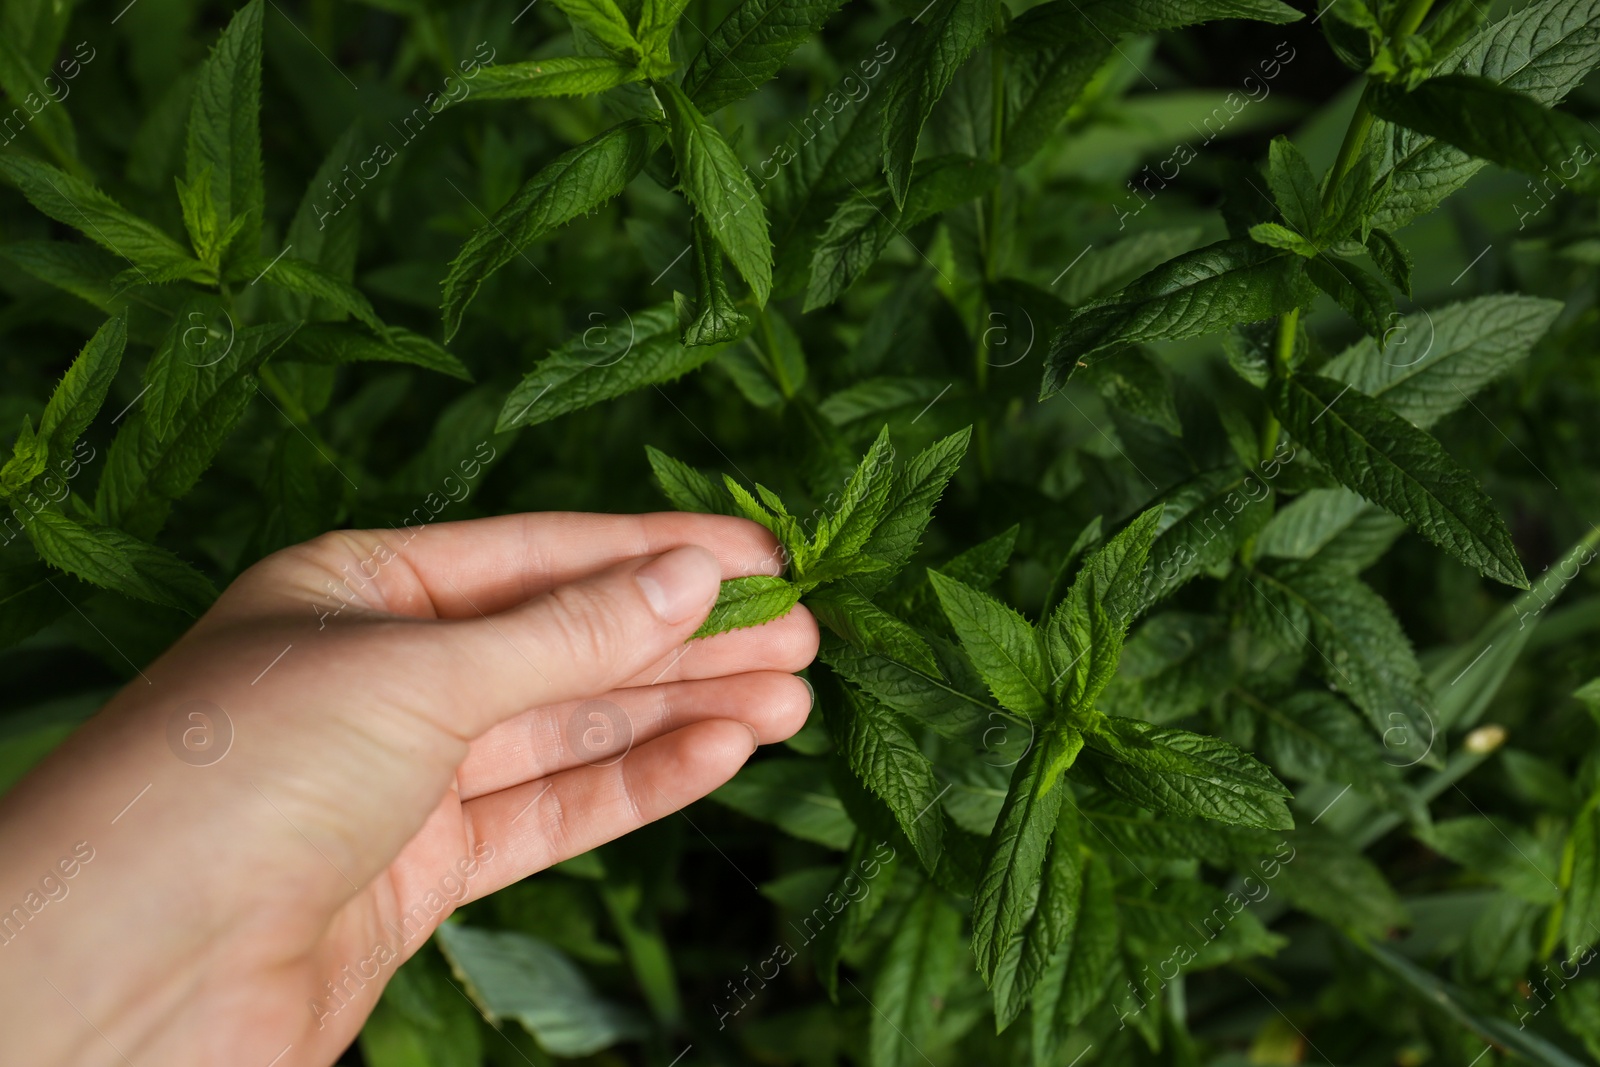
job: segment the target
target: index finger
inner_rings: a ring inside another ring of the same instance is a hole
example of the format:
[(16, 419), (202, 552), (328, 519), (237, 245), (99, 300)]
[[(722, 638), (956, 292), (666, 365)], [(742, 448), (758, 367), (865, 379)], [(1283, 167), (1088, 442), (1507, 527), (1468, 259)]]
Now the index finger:
[(361, 573), (360, 592), (374, 607), (404, 615), (445, 618), (470, 618), (506, 610), (569, 582), (584, 578), (628, 559), (660, 554), (685, 545), (700, 545), (715, 554), (725, 578), (782, 572), (782, 554), (774, 535), (753, 521), (728, 516), (673, 512), (621, 515), (568, 512), (526, 513), (397, 529), (335, 531), (291, 550), (334, 572)]

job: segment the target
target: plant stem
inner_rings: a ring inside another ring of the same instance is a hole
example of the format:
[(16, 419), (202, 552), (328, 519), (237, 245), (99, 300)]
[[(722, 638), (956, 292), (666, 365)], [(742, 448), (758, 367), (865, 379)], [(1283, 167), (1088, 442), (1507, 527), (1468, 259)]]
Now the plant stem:
[(1431, 8), (1433, 0), (1410, 0), (1409, 4), (1400, 14), (1391, 32), (1390, 40), (1400, 40), (1416, 32)]
[[(1541, 960), (1548, 960), (1553, 954), (1560, 939), (1574, 875), (1578, 834), (1570, 831), (1563, 849), (1558, 877), (1558, 888), (1562, 895), (1549, 912), (1538, 955)], [(1600, 794), (1591, 797), (1573, 818), (1575, 832), (1577, 822), (1583, 818), (1600, 803)]]
[[(1274, 375), (1285, 374), (1290, 370), (1298, 331), (1298, 322), (1300, 311), (1296, 308), (1280, 317), (1272, 359)], [(1279, 421), (1274, 413), (1269, 410), (1262, 428), (1260, 440), (1260, 459), (1264, 461), (1275, 451), (1281, 430)]]
[(1353, 113), (1324, 188), (1321, 201), (1321, 214), (1325, 215), (1332, 202), (1336, 189), (1343, 178), (1353, 166), (1369, 136), (1374, 120), (1369, 101), (1372, 83), (1369, 81), (1363, 90)]
[[(1375, 121), (1370, 105), (1372, 82), (1368, 80), (1349, 122), (1322, 193), (1318, 223), (1326, 215), (1341, 181), (1353, 167), (1365, 146)], [(1300, 310), (1296, 308), (1280, 316), (1274, 373), (1285, 373), (1290, 369)], [(1432, 6), (1433, 0), (1410, 0), (1397, 19), (1389, 35), (1391, 41), (1402, 39), (1416, 32)], [(1261, 431), (1261, 450), (1263, 459), (1276, 449), (1281, 427), (1275, 415), (1269, 413)]]

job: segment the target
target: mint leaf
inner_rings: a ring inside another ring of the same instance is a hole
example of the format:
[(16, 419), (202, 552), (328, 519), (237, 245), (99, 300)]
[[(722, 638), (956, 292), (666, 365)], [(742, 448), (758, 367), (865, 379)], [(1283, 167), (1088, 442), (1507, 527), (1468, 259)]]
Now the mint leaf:
[(823, 560), (849, 557), (860, 551), (872, 537), (888, 505), (895, 480), (893, 467), (894, 451), (885, 425), (851, 475), (840, 495), (839, 501), (819, 523), (812, 544), (815, 558)]
[(1600, 808), (1592, 797), (1582, 807), (1570, 828), (1566, 848), (1570, 855), (1571, 875), (1567, 886), (1562, 917), (1562, 937), (1571, 958), (1593, 945), (1600, 936), (1596, 931), (1600, 929)]
[(1302, 153), (1287, 137), (1277, 136), (1270, 143), (1268, 179), (1273, 198), (1293, 233), (1309, 236), (1316, 233), (1321, 219), (1321, 196), (1319, 183)]
[(911, 901), (892, 940), (888, 944), (883, 965), (872, 988), (874, 1009), (868, 1024), (869, 1061), (878, 1067), (911, 1067), (924, 1061), (918, 1049), (935, 1039), (942, 1005), (956, 979), (961, 957), (959, 937), (962, 915), (946, 903), (932, 884), (927, 886)]
[(1224, 620), (1208, 615), (1174, 611), (1151, 617), (1126, 641), (1116, 675), (1097, 703), (1106, 713), (1141, 718), (1160, 724), (1178, 721), (1202, 710), (1220, 695), (1234, 675)]
[[(969, 663), (933, 642), (941, 667), (940, 674), (930, 675), (885, 656), (862, 652), (844, 641), (825, 636), (818, 658), (847, 680), (896, 711), (952, 740), (1003, 749), (1001, 763), (1014, 758), (1033, 737), (1032, 727), (1020, 723), (992, 702), (978, 678), (967, 680), (959, 676), (962, 665), (969, 676), (974, 671)], [(958, 680), (947, 680), (945, 673)], [(983, 736), (993, 728), (992, 736)]]
[(522, 249), (570, 221), (589, 212), (619, 194), (627, 183), (643, 168), (656, 143), (654, 127), (641, 121), (622, 123), (565, 152), (539, 171), (486, 225), (472, 234), (452, 263), (443, 284), (443, 316), (447, 341), (459, 330), (462, 314), (488, 277), (522, 253)]
[(1479, 573), (1518, 588), (1528, 588), (1526, 578), (1507, 529), (1476, 479), (1446, 453), (1437, 441), (1362, 392), (1331, 379), (1299, 374), (1273, 383), (1268, 398), (1286, 428), (1345, 485), (1407, 521), (1421, 535)]
[(1147, 814), (1107, 799), (1114, 808), (1101, 807), (1085, 812), (1085, 818), (1098, 836), (1129, 855), (1202, 860), (1218, 868), (1271, 850), (1282, 840), (1282, 835), (1271, 831), (1234, 826), (1201, 819), (1175, 819)]
[(859, 381), (827, 396), (817, 405), (819, 413), (836, 426), (845, 427), (867, 420), (878, 422), (889, 420), (891, 425), (897, 424), (904, 415), (914, 416), (943, 394), (960, 389), (960, 383), (953, 387), (949, 381), (930, 377), (875, 377)]
[(482, 67), (471, 84), (470, 92), (455, 100), (447, 98), (447, 106), (471, 101), (588, 96), (641, 79), (643, 75), (633, 63), (605, 56), (557, 56), (538, 60), (507, 64), (498, 64)]
[[(1561, 102), (1600, 61), (1600, 7), (1591, 0), (1548, 0), (1530, 5), (1484, 28), (1438, 68), (1437, 73), (1484, 77), (1549, 107)], [(1379, 121), (1370, 136), (1385, 148), (1390, 167), (1375, 178), (1386, 184), (1387, 193), (1371, 218), (1372, 225), (1394, 232), (1450, 195), (1486, 164), (1460, 149), (1422, 133)]]
[(385, 326), (374, 333), (368, 329), (347, 323), (310, 323), (297, 330), (280, 355), (280, 361), (322, 365), (338, 365), (362, 362), (389, 362), (418, 366), (463, 381), (473, 381), (471, 373), (454, 355), (430, 339), (398, 326)]
[(1114, 900), (1114, 878), (1104, 858), (1092, 857), (1084, 864), (1082, 875), (1081, 909), (1069, 935), (1061, 942), (1033, 996), (1033, 1067), (1046, 1067), (1057, 1062), (1056, 1052), (1062, 1041), (1106, 995), (1115, 975), (1113, 965), (1122, 936)]
[(147, 388), (141, 398), (144, 417), (157, 436), (164, 437), (172, 433), (184, 402), (194, 391), (201, 367), (213, 361), (216, 355), (227, 350), (232, 338), (221, 328), (228, 321), (220, 301), (208, 295), (187, 300), (173, 318), (145, 368), (144, 379)]
[(1039, 49), (1071, 42), (1089, 29), (1099, 27), (1104, 36), (1115, 37), (1172, 29), (1223, 19), (1247, 19), (1284, 25), (1303, 18), (1303, 13), (1278, 0), (1054, 0), (1035, 6), (1015, 21), (1020, 39)]
[[(284, 238), (284, 247), (293, 250), (296, 258), (312, 263), (339, 280), (348, 283), (353, 282), (360, 241), (360, 212), (345, 210), (341, 202), (328, 196), (327, 187), (346, 177), (345, 167), (359, 168), (361, 160), (359, 153), (365, 146), (359, 142), (360, 126), (353, 123), (338, 139), (318, 167), (301, 198)], [(289, 296), (279, 291), (290, 318), (317, 320), (338, 320), (344, 313), (303, 296)]]
[(647, 445), (646, 451), (651, 467), (664, 494), (676, 509), (683, 511), (717, 514), (736, 514), (727, 493), (723, 486), (691, 467)]
[(1259, 607), (1271, 613), (1266, 622), (1286, 626), (1313, 647), (1307, 666), (1324, 677), (1329, 684), (1347, 693), (1366, 713), (1398, 766), (1441, 755), (1442, 739), (1435, 738), (1439, 728), (1428, 710), (1422, 673), (1405, 633), (1383, 599), (1350, 573), (1316, 561), (1276, 566), (1246, 575), (1251, 592), (1243, 595), (1265, 601)]
[[(1277, 0), (1141, 0), (1132, 4), (1115, 0), (1056, 0), (1034, 6), (1014, 19), (1004, 38), (1007, 53), (1008, 105), (1003, 159), (1008, 166), (1020, 166), (1033, 157), (1066, 114), (1094, 102), (1095, 88), (1086, 89), (1092, 78), (1099, 86), (1119, 73), (1107, 65), (1121, 36), (1142, 34), (1225, 18), (1248, 18), (1283, 24), (1303, 17), (1301, 13)], [(1125, 62), (1125, 56), (1115, 56), (1116, 65)]]
[(92, 244), (68, 241), (23, 240), (0, 245), (0, 255), (33, 277), (73, 295), (109, 315), (119, 310), (120, 284), (114, 280), (121, 269), (121, 262), (113, 255)]
[(1265, 699), (1237, 689), (1238, 700), (1257, 717), (1262, 727), (1261, 744), (1264, 757), (1286, 777), (1308, 782), (1331, 782), (1341, 785), (1353, 785), (1382, 801), (1411, 808), (1414, 815), (1422, 816), (1422, 808), (1415, 799), (1404, 795), (1397, 764), (1386, 761), (1385, 752), (1369, 728), (1351, 708), (1332, 694), (1308, 689), (1279, 700)]
[(895, 203), (884, 184), (876, 182), (843, 201), (835, 211), (814, 250), (804, 310), (810, 311), (833, 303), (875, 264), (892, 239), (906, 230), (957, 205), (983, 195), (996, 181), (999, 173), (992, 163), (956, 153), (917, 163), (903, 209)]
[[(769, 168), (776, 168), (762, 191), (772, 211), (771, 233), (774, 245), (774, 287), (781, 295), (804, 289), (815, 244), (837, 204), (876, 180), (882, 168), (881, 121), (887, 95), (881, 83), (861, 100), (844, 107), (833, 121), (818, 121), (808, 114), (807, 136), (796, 144), (783, 146), (756, 167), (762, 178), (769, 177)], [(882, 77), (886, 67), (904, 57), (904, 34), (893, 28), (882, 43), (857, 66), (864, 76)]]
[(320, 300), (342, 312), (352, 315), (373, 331), (381, 334), (385, 328), (365, 296), (346, 281), (310, 262), (286, 255), (276, 257), (244, 256), (236, 258), (233, 266), (228, 273), (228, 280), (242, 282), (250, 278), (249, 285), (259, 281), (272, 286)]
[[(836, 918), (821, 928), (813, 940), (818, 975), (831, 1000), (838, 1000), (838, 966), (842, 953), (864, 935), (872, 921), (881, 911), (901, 864), (900, 852), (883, 840), (875, 840), (867, 834), (857, 834), (851, 843), (832, 886), (833, 900), (845, 902)], [(859, 890), (864, 883), (870, 888), (866, 893)]]
[(672, 380), (700, 367), (716, 354), (714, 347), (685, 348), (678, 340), (676, 312), (671, 305), (662, 305), (630, 315), (627, 331), (615, 326), (597, 337), (586, 331), (550, 353), (508, 394), (495, 432), (501, 432), (523, 426), (537, 425), (643, 387)]
[(980, 973), (991, 984), (1012, 939), (1020, 932), (1035, 902), (1040, 876), (1047, 858), (1063, 804), (1070, 804), (1069, 787), (1053, 781), (1056, 759), (1062, 752), (1073, 753), (1083, 743), (1074, 733), (1069, 737), (1048, 736), (1033, 748), (1013, 773), (1008, 791), (986, 849), (973, 901), (972, 922), (972, 947)]
[(1292, 253), (1303, 258), (1312, 259), (1318, 256), (1320, 251), (1317, 245), (1294, 230), (1274, 222), (1263, 222), (1250, 227), (1248, 232), (1251, 239), (1260, 244)]
[(276, 324), (238, 329), (227, 354), (196, 370), (192, 387), (180, 402), (168, 432), (159, 432), (137, 406), (122, 424), (107, 453), (106, 466), (97, 487), (94, 510), (101, 523), (122, 528), (137, 537), (153, 537), (164, 524), (172, 502), (185, 495), (209, 467), (257, 391), (256, 369), (295, 332), (294, 324)]
[(1524, 360), (1562, 311), (1560, 302), (1513, 294), (1486, 296), (1407, 316), (1391, 327), (1389, 351), (1381, 353), (1373, 340), (1359, 340), (1322, 368), (1323, 375), (1348, 384), (1383, 403), (1401, 417), (1424, 430), (1468, 402), (1469, 398)]
[(1173, 382), (1164, 364), (1142, 348), (1133, 348), (1119, 354), (1116, 359), (1095, 362), (1083, 372), (1086, 378), (1107, 401), (1131, 415), (1154, 424), (1174, 436), (1181, 436), (1183, 431), (1176, 406)]
[[(77, 159), (76, 134), (66, 108), (46, 104), (36, 111), (25, 100), (43, 100), (47, 95), (54, 102), (56, 92), (60, 92), (60, 79), (52, 75), (47, 60), (42, 75), (15, 35), (9, 32), (0, 32), (0, 88), (10, 100), (27, 108), (31, 121), (24, 123), (56, 159), (69, 165)], [(8, 130), (8, 142), (15, 136)]]
[(621, 1042), (641, 1037), (649, 1027), (635, 1011), (598, 996), (581, 969), (549, 942), (514, 930), (488, 930), (458, 922), (441, 925), (435, 938), (458, 981), (483, 1017), (495, 1025), (501, 1020), (515, 1020), (534, 1037), (542, 1051), (561, 1058), (585, 1058)]
[(709, 114), (748, 95), (775, 76), (792, 52), (818, 32), (829, 17), (842, 6), (843, 0), (741, 0), (711, 32), (685, 71), (681, 87), (701, 113)]
[(51, 570), (37, 561), (19, 562), (0, 564), (0, 647), (10, 647), (55, 620), (68, 606), (56, 589), (51, 588)]
[(750, 286), (758, 306), (764, 305), (771, 289), (772, 251), (765, 210), (747, 173), (721, 135), (676, 86), (664, 82), (658, 87), (671, 129), (669, 134), (681, 186), (686, 198), (702, 218), (738, 272)]
[(1146, 560), (1162, 513), (1160, 505), (1145, 512), (1087, 559), (1068, 593), (1044, 627), (1043, 639), (1050, 675), (1049, 690), (1053, 703), (1080, 725), (1093, 710), (1095, 700), (1114, 675), (1126, 633), (1144, 592)]
[(1310, 489), (1276, 512), (1255, 538), (1254, 549), (1256, 556), (1303, 560), (1316, 559), (1320, 565), (1357, 573), (1376, 561), (1406, 527), (1404, 521), (1367, 502), (1358, 494), (1347, 489)]
[(1502, 818), (1471, 815), (1439, 822), (1418, 833), (1418, 837), (1432, 849), (1530, 904), (1554, 904), (1560, 895), (1557, 866), (1559, 861), (1547, 844), (1526, 830)]
[(193, 93), (187, 132), (185, 171), (188, 186), (207, 183), (218, 233), (235, 233), (231, 243), (247, 256), (258, 252), (265, 202), (259, 125), (263, 5), (261, 0), (253, 0), (238, 10), (201, 67)]
[(0, 495), (9, 497), (24, 492), (29, 484), (46, 470), (49, 458), (44, 444), (34, 432), (31, 416), (24, 416), (18, 438), (14, 446), (12, 455), (0, 469)]
[(691, 638), (699, 638), (738, 629), (758, 626), (785, 616), (799, 600), (801, 588), (779, 577), (756, 575), (722, 581), (717, 600), (707, 618)]
[(649, 64), (655, 72), (664, 73), (671, 71), (670, 44), (671, 37), (689, 0), (643, 0), (639, 18), (637, 37)]
[(637, 57), (644, 53), (641, 44), (636, 38), (623, 12), (613, 0), (553, 0), (556, 6), (576, 24), (584, 29), (613, 54)]
[(1161, 340), (1177, 340), (1217, 332), (1233, 324), (1274, 317), (1309, 301), (1308, 286), (1299, 270), (1292, 268), (1299, 258), (1248, 240), (1225, 240), (1185, 254), (1145, 274), (1114, 296), (1075, 310), (1051, 341), (1041, 395), (1044, 399), (1060, 389), (1079, 365), (1113, 348)]
[(13, 182), (33, 206), (47, 216), (82, 232), (86, 237), (152, 275), (203, 281), (209, 278), (208, 270), (162, 230), (126, 210), (91, 184), (41, 162), (13, 152), (0, 153), (0, 172)]
[(1292, 795), (1256, 760), (1220, 739), (1124, 718), (1100, 717), (1086, 732), (1084, 752), (1079, 763), (1099, 786), (1135, 805), (1183, 817), (1201, 817), (1235, 825), (1268, 829), (1290, 829), (1294, 823), (1283, 798)]
[(836, 300), (874, 264), (899, 229), (900, 209), (892, 200), (886, 185), (878, 184), (853, 194), (840, 204), (829, 219), (813, 252), (804, 306), (806, 313), (827, 306)]
[[(756, 522), (771, 531), (789, 556), (790, 566), (802, 570), (810, 560), (810, 548), (801, 535), (798, 521), (781, 509), (776, 513), (770, 511), (747, 490), (730, 476), (724, 474), (723, 483), (737, 514)], [(763, 491), (764, 496), (772, 497), (758, 485), (758, 491)]]
[(924, 867), (931, 872), (937, 867), (942, 847), (943, 813), (936, 806), (942, 790), (932, 765), (898, 715), (884, 705), (847, 687), (836, 739), (856, 777), (888, 807), (901, 831), (910, 841)]
[(940, 677), (940, 668), (932, 650), (924, 639), (912, 626), (874, 604), (858, 593), (833, 587), (807, 600), (808, 607), (820, 622), (861, 652), (886, 658), (910, 667), (930, 677)]
[(215, 600), (216, 592), (208, 580), (170, 553), (111, 527), (80, 523), (55, 511), (41, 510), (32, 514), (24, 528), (44, 562), (80, 579), (137, 599), (199, 615)]
[[(1275, 886), (1291, 905), (1328, 923), (1377, 940), (1385, 939), (1392, 931), (1411, 922), (1406, 907), (1377, 866), (1359, 852), (1353, 843), (1318, 826), (1306, 825), (1281, 840), (1274, 855), (1257, 860), (1257, 870), (1276, 870)], [(1292, 849), (1287, 860), (1277, 863), (1285, 846)]]
[(40, 419), (37, 435), (46, 456), (53, 460), (65, 458), (99, 411), (119, 368), (127, 337), (127, 318), (120, 313), (105, 321), (84, 346), (52, 393)]
[(928, 575), (944, 612), (991, 693), (1001, 705), (1029, 719), (1037, 719), (1047, 710), (1050, 686), (1039, 642), (1030, 623), (1014, 610), (998, 600), (931, 570)]
[[(895, 475), (884, 507), (862, 550), (862, 554), (885, 561), (884, 575), (897, 573), (912, 557), (931, 518), (932, 511), (962, 461), (971, 438), (969, 427), (934, 442), (912, 459)], [(870, 579), (861, 586), (870, 590), (876, 586)]]
[(895, 204), (906, 205), (921, 130), (966, 58), (985, 40), (993, 24), (993, 0), (938, 0), (914, 20), (906, 53), (882, 91), (886, 94), (882, 131), (883, 166)]
[(1307, 277), (1347, 312), (1368, 335), (1377, 339), (1381, 348), (1384, 343), (1388, 330), (1397, 316), (1393, 299), (1382, 281), (1354, 264), (1319, 255), (1305, 263)]
[(692, 243), (696, 284), (697, 310), (693, 318), (684, 328), (682, 340), (685, 346), (693, 346), (728, 343), (738, 340), (750, 327), (750, 320), (737, 309), (723, 279), (721, 253), (709, 228), (701, 217), (694, 219)]
[(1082, 32), (1045, 50), (1038, 50), (1033, 37), (1036, 28), (1028, 16), (1047, 7), (1058, 8), (1057, 4), (1045, 4), (1029, 10), (1014, 20), (1006, 35), (1008, 95), (1003, 161), (1009, 166), (1021, 166), (1037, 155), (1057, 128), (1092, 92), (1091, 84), (1101, 84), (1109, 74), (1108, 60), (1114, 58), (1114, 43), (1093, 32)]
[(1445, 75), (1431, 78), (1407, 92), (1395, 85), (1375, 85), (1371, 94), (1371, 106), (1378, 116), (1452, 145), (1474, 156), (1534, 175), (1553, 171), (1563, 184), (1583, 193), (1600, 189), (1600, 180), (1587, 165), (1600, 155), (1600, 136), (1585, 121), (1545, 106), (1534, 97), (1502, 86), (1492, 79), (1462, 75)]
[[(1177, 880), (1143, 893), (1130, 893), (1118, 899), (1119, 915), (1130, 956), (1142, 951), (1170, 952), (1169, 945), (1187, 944), (1192, 950), (1173, 961), (1182, 971), (1197, 970), (1278, 951), (1287, 942), (1283, 936), (1268, 932), (1261, 920), (1247, 910), (1233, 911), (1242, 898), (1197, 880)], [(1202, 916), (1199, 925), (1205, 937), (1195, 938), (1195, 916)], [(1218, 911), (1231, 918), (1216, 929)]]
[(1165, 504), (1159, 504), (1142, 512), (1105, 544), (1088, 556), (1074, 583), (1073, 589), (1082, 588), (1089, 600), (1103, 606), (1114, 623), (1125, 630), (1142, 607), (1143, 582), (1147, 558), (1166, 512)]
[(1163, 508), (1140, 591), (1140, 610), (1148, 609), (1205, 571), (1224, 565), (1244, 541), (1256, 533), (1273, 515), (1273, 492), (1270, 481), (1260, 472), (1231, 466), (1200, 473), (1178, 485), (1162, 496)]
[(1365, 241), (1366, 250), (1385, 279), (1407, 297), (1411, 296), (1411, 276), (1413, 264), (1410, 253), (1386, 230), (1374, 228)]
[(1069, 802), (1061, 806), (1040, 882), (1035, 910), (1017, 937), (1009, 945), (993, 981), (997, 1030), (1004, 1031), (1026, 1007), (1059, 949), (1073, 937), (1081, 908), (1083, 865), (1079, 811), (1075, 803)]
[(939, 568), (944, 575), (980, 590), (986, 589), (997, 581), (1011, 558), (1020, 529), (1019, 525), (1013, 525), (1001, 533), (961, 552)]

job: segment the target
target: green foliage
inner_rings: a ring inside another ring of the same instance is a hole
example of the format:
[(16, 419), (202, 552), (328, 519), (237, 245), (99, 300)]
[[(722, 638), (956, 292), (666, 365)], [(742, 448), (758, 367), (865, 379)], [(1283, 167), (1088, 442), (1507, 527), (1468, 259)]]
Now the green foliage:
[[(236, 244), (248, 254), (258, 247), (265, 207), (261, 142), (259, 129), (263, 2), (253, 0), (238, 11), (199, 70), (193, 90), (185, 156), (185, 186), (209, 190), (201, 194), (202, 214), (199, 228), (213, 239), (201, 257), (214, 264), (217, 258), (205, 255), (214, 249), (223, 256)], [(192, 239), (198, 227), (190, 226)], [(191, 213), (185, 209), (186, 224)]]
[(1182, 255), (1147, 273), (1115, 295), (1074, 311), (1052, 340), (1042, 397), (1052, 395), (1089, 359), (1124, 345), (1179, 340), (1218, 332), (1233, 324), (1266, 318), (1289, 311), (1310, 298), (1304, 276), (1280, 250), (1268, 250), (1253, 241), (1226, 240)]
[(380, 1067), (482, 1067), (572, 1059), (820, 1065), (1172, 1063), (1569, 1064), (1600, 1053), (1600, 769), (1595, 596), (1600, 216), (1592, 71), (1600, 64), (1600, 0), (1532, 0), (1509, 12), (1460, 0), (1344, 0), (1314, 9), (1264, 0), (567, 0), (505, 9), (414, 0), (320, 7), (140, 4), (123, 11), (21, 0), (0, 11), (3, 357), (0, 592), (1, 779), (12, 782), (262, 555), (331, 529), (397, 527), (523, 511), (690, 511), (749, 518), (773, 536), (770, 565), (727, 582), (697, 638), (768, 626), (821, 632), (813, 715), (782, 750), (763, 752), (704, 804), (471, 904), (393, 977), (359, 1041), (362, 1061)]
[(765, 211), (750, 180), (729, 145), (679, 88), (669, 82), (662, 85), (662, 101), (670, 127), (670, 141), (683, 194), (751, 289), (757, 305), (764, 304), (771, 287), (771, 248)]
[(642, 167), (655, 145), (656, 135), (646, 123), (623, 123), (562, 154), (542, 169), (491, 220), (461, 247), (445, 279), (443, 311), (447, 341), (458, 331), (464, 309), (488, 277), (516, 258), (524, 247), (617, 196)]
[(1272, 407), (1289, 431), (1344, 484), (1407, 521), (1419, 533), (1480, 573), (1522, 589), (1528, 584), (1504, 523), (1476, 479), (1449, 456), (1436, 440), (1351, 385), (1312, 375), (1298, 375), (1278, 381), (1270, 394)]

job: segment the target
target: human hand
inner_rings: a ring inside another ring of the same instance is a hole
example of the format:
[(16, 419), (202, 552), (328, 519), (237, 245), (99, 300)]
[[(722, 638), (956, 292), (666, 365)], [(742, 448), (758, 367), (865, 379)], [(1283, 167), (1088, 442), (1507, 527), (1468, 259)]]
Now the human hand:
[[(534, 514), (395, 531), (340, 531), (272, 555), (242, 574), (197, 624), (0, 802), (0, 1029), (4, 1064), (325, 1066), (357, 1033), (390, 975), (456, 907), (677, 810), (725, 783), (760, 744), (784, 740), (804, 723), (812, 698), (798, 672), (816, 653), (817, 627), (803, 607), (768, 625), (685, 643), (711, 608), (720, 578), (779, 571), (777, 544), (757, 524), (722, 516)], [(381, 973), (360, 985), (343, 980), (357, 960)]]

